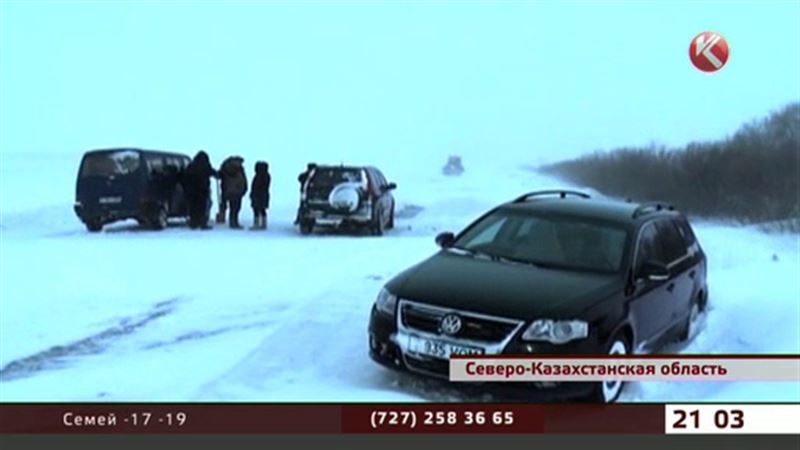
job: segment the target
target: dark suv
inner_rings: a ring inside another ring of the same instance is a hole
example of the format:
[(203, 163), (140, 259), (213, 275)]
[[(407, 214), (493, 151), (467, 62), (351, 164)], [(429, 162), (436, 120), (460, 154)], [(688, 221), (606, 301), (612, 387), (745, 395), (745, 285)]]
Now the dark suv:
[[(706, 258), (686, 218), (668, 205), (657, 203), (638, 204), (596, 199), (580, 192), (563, 190), (532, 192), (489, 211), (457, 235), (442, 233), (436, 239), (442, 251), (390, 280), (378, 296), (371, 313), (369, 329), (370, 357), (387, 366), (439, 377), (449, 377), (448, 359), (451, 354), (626, 354), (651, 351), (672, 340), (686, 340), (696, 332), (699, 314), (705, 309), (707, 299)], [(598, 401), (615, 402), (622, 389), (621, 380), (595, 383), (535, 383), (532, 387), (556, 397), (590, 396)]]
[(178, 153), (130, 148), (115, 148), (86, 152), (81, 162), (76, 183), (76, 200), (74, 208), (77, 215), (90, 232), (99, 232), (104, 225), (118, 220), (135, 219), (142, 225), (157, 230), (165, 228), (170, 217), (186, 217), (187, 211), (179, 176), (190, 161), (189, 156)]
[(395, 204), (392, 192), (397, 187), (395, 183), (389, 183), (379, 169), (369, 166), (316, 166), (310, 173), (302, 187), (301, 196), (301, 205), (298, 218), (301, 234), (310, 234), (315, 226), (326, 226), (360, 228), (369, 230), (372, 234), (382, 235), (384, 230), (393, 228)]

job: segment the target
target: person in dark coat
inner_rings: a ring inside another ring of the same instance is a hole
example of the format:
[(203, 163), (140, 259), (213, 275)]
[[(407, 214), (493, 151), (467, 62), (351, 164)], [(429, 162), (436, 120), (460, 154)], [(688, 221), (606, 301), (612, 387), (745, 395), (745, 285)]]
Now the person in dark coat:
[(302, 195), (307, 181), (312, 172), (316, 169), (317, 165), (316, 163), (308, 163), (306, 170), (298, 175), (298, 181), (300, 185), (301, 202), (296, 216), (295, 225), (299, 224), (301, 214), (303, 207)]
[(254, 222), (252, 229), (256, 230), (259, 229), (263, 230), (267, 229), (267, 211), (269, 207), (271, 177), (269, 173), (269, 167), (267, 162), (259, 161), (255, 165), (255, 176), (253, 180), (250, 192), (251, 205), (253, 210)]
[(243, 164), (244, 160), (241, 156), (233, 156), (226, 159), (220, 167), (220, 172), (222, 192), (222, 200), (225, 205), (223, 208), (229, 210), (229, 224), (230, 228), (238, 229), (242, 228), (239, 222), (238, 216), (241, 208), (242, 199), (248, 189), (246, 177)]
[(317, 163), (308, 163), (306, 170), (298, 175), (298, 181), (300, 184), (300, 190), (302, 194), (303, 189), (308, 178), (313, 171), (317, 167)]
[(189, 213), (189, 226), (193, 229), (209, 229), (208, 220), (208, 215), (210, 204), (210, 187), (209, 178), (218, 176), (217, 171), (212, 167), (207, 153), (201, 150), (195, 156), (191, 162), (186, 167), (182, 176), (182, 183)]

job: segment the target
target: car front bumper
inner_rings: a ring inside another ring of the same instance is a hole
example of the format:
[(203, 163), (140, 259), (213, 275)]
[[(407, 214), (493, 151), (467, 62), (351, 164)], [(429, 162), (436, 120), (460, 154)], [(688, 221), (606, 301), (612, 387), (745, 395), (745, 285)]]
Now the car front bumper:
[[(373, 306), (369, 328), (369, 356), (379, 364), (392, 369), (409, 372), (436, 379), (449, 380), (449, 361), (441, 359), (415, 355), (405, 352), (399, 340), (395, 320), (378, 311)], [(451, 382), (451, 386), (463, 387), (465, 393), (488, 393), (512, 400), (527, 401), (544, 401), (561, 400), (588, 397), (596, 387), (594, 383), (570, 382)], [(575, 354), (598, 353), (598, 346), (589, 339), (569, 345), (560, 345), (519, 342), (515, 339), (497, 354), (533, 357), (538, 354)]]

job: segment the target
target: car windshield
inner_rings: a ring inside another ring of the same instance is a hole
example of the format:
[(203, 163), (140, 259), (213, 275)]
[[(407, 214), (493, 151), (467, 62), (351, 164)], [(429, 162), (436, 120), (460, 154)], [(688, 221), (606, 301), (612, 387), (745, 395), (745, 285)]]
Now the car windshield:
[(138, 169), (140, 162), (140, 157), (139, 152), (130, 150), (118, 150), (120, 151), (102, 152), (87, 154), (84, 159), (81, 171), (81, 177), (107, 177), (117, 175), (124, 175), (132, 173)]
[(324, 168), (316, 168), (312, 177), (311, 184), (316, 185), (334, 185), (345, 182), (362, 182), (362, 170), (355, 168)]
[(603, 272), (617, 272), (620, 268), (628, 233), (624, 228), (612, 224), (568, 216), (537, 215), (531, 212), (500, 209), (483, 218), (456, 240), (453, 247), (476, 255), (480, 254), (494, 259), (569, 270), (583, 270)]

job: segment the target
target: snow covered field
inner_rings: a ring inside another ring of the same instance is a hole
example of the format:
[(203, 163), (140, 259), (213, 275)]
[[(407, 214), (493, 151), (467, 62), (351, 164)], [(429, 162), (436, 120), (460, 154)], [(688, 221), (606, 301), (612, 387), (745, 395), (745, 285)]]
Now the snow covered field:
[[(75, 174), (80, 155), (25, 155), (2, 152), (0, 156), (0, 401), (201, 401), (445, 401), (490, 400), (489, 396), (382, 368), (368, 359), (366, 329), (370, 306), (383, 283), (399, 271), (437, 251), (432, 238), (442, 230), (459, 230), (487, 209), (522, 192), (562, 184), (525, 169), (519, 161), (465, 159), (466, 174), (452, 178), (439, 175), (444, 156), (419, 157), (405, 162), (400, 154), (376, 162), (399, 187), (395, 194), (401, 211), (406, 206), (422, 207), (419, 213), (398, 214), (397, 228), (381, 238), (323, 234), (303, 238), (292, 225), (297, 201), (296, 175), (306, 162), (297, 158), (270, 159), (274, 178), (270, 228), (266, 233), (219, 228), (201, 233), (177, 225), (162, 232), (141, 231), (132, 223), (118, 223), (99, 234), (88, 234), (72, 212)], [(695, 229), (709, 257), (710, 309), (700, 335), (686, 346), (666, 350), (690, 353), (800, 353), (800, 249), (797, 235), (768, 235), (749, 229), (698, 223)], [(633, 383), (623, 393), (622, 401), (800, 401), (799, 383)], [(249, 175), (257, 155), (245, 155)], [(244, 210), (243, 223), (250, 224), (250, 211)], [(216, 165), (222, 155), (211, 154)]]

